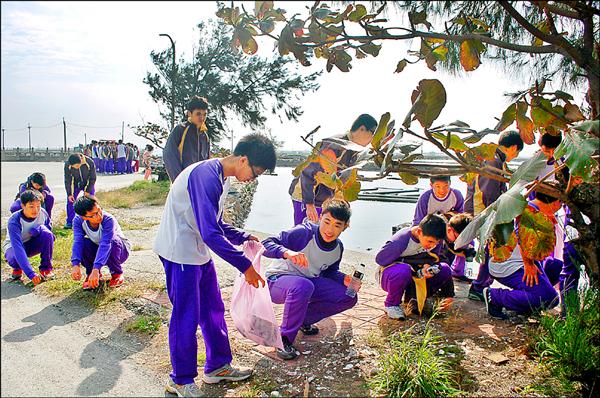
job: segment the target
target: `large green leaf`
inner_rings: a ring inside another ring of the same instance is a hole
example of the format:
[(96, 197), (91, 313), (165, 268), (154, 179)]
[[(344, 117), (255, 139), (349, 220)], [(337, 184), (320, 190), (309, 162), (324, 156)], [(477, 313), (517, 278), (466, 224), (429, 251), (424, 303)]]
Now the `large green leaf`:
[(380, 149), (381, 140), (383, 139), (387, 132), (388, 123), (391, 116), (389, 112), (385, 112), (381, 117), (375, 133), (371, 142), (372, 147), (376, 149)]
[(477, 236), (480, 229), (487, 219), (491, 218), (495, 215), (495, 211), (493, 205), (487, 208), (472, 220), (458, 237), (455, 242), (455, 248), (462, 248), (468, 244)]
[(337, 187), (337, 178), (335, 174), (327, 174), (323, 172), (319, 172), (315, 175), (315, 179), (318, 184), (322, 184), (326, 186), (331, 189), (335, 190)]
[(493, 160), (495, 156), (496, 150), (499, 146), (497, 144), (489, 143), (485, 143), (471, 149), (467, 152), (470, 153), (479, 161), (486, 160)]
[(517, 182), (521, 180), (528, 182), (535, 180), (539, 175), (540, 172), (545, 169), (547, 164), (547, 160), (544, 154), (540, 151), (538, 151), (530, 158), (521, 164), (513, 174), (510, 179), (509, 186), (511, 187)]
[(405, 184), (410, 185), (414, 185), (418, 183), (418, 177), (412, 174), (405, 172), (398, 172), (399, 176)]
[(404, 127), (409, 128), (411, 121), (411, 117), (414, 113), (415, 118), (419, 121), (422, 127), (429, 128), (439, 115), (446, 104), (446, 92), (444, 87), (440, 81), (436, 79), (424, 79), (419, 82), (417, 87), (413, 92), (411, 98), (413, 105), (403, 123)]
[(516, 115), (516, 104), (510, 104), (503, 113), (501, 118), (497, 125), (496, 124), (495, 130), (500, 131), (502, 131), (508, 127), (514, 122)]
[(552, 104), (548, 99), (536, 97), (532, 101), (532, 105), (530, 111), (530, 115), (532, 120), (534, 124), (537, 129), (546, 127), (551, 124), (556, 117), (552, 114), (547, 111), (552, 109)]
[(360, 192), (361, 184), (357, 179), (357, 169), (353, 169), (349, 177), (343, 185), (342, 188), (344, 199), (349, 202), (357, 200), (359, 192)]
[(469, 148), (462, 140), (461, 138), (454, 134), (450, 134), (450, 139), (448, 143), (447, 134), (439, 133), (432, 133), (433, 137), (434, 137), (442, 142), (446, 148), (459, 152), (463, 152), (468, 150)]
[(509, 190), (501, 195), (496, 201), (497, 205), (496, 206), (497, 212), (495, 220), (495, 224), (504, 224), (513, 221), (517, 216), (521, 214), (527, 205), (527, 201), (521, 192), (528, 181), (520, 180), (513, 185)]
[(585, 129), (593, 129), (594, 123), (597, 130), (598, 128), (598, 120), (591, 122), (584, 122), (577, 126), (565, 132), (561, 143), (555, 152), (555, 158), (565, 157), (565, 161), (570, 170), (571, 175), (580, 176), (587, 182), (591, 182), (593, 170), (598, 167), (598, 162), (590, 157), (599, 149), (600, 140), (592, 135), (578, 130)]
[(523, 213), (519, 220), (519, 231), (518, 235), (521, 248), (524, 255), (529, 258), (540, 261), (552, 254), (556, 244), (556, 237), (554, 224), (551, 219), (542, 212), (534, 210), (529, 206)]

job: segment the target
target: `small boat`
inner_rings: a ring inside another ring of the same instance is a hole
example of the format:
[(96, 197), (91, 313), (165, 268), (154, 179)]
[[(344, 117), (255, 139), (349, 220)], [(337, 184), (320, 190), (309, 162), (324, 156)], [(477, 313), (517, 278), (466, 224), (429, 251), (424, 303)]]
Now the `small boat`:
[(407, 188), (403, 189), (393, 188), (378, 187), (376, 188), (366, 188), (361, 190), (358, 196), (358, 200), (392, 202), (416, 203), (420, 195), (420, 188)]

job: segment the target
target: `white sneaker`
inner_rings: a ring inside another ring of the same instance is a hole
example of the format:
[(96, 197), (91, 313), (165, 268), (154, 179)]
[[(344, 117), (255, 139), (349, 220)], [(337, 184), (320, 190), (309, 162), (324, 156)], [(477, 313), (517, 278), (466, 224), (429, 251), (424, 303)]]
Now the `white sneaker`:
[(406, 318), (403, 308), (399, 305), (395, 306), (393, 306), (387, 307), (386, 305), (385, 309), (389, 318), (394, 319), (405, 320)]
[(178, 398), (179, 397), (203, 397), (204, 395), (200, 389), (197, 384), (193, 383), (183, 385), (179, 385), (175, 383), (170, 379), (166, 387), (166, 391), (172, 394), (176, 394)]
[(204, 383), (211, 384), (219, 383), (221, 381), (239, 381), (244, 380), (248, 378), (252, 375), (252, 369), (248, 368), (234, 368), (229, 363), (220, 368), (210, 373), (204, 373), (203, 378)]

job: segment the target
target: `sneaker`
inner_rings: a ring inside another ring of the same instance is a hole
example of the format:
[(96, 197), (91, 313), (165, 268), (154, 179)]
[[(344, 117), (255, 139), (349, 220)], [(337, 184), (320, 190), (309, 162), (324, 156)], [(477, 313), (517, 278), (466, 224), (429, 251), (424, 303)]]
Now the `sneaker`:
[(319, 328), (313, 325), (310, 325), (306, 326), (304, 325), (300, 327), (300, 330), (303, 334), (308, 335), (315, 335), (319, 333)]
[(120, 286), (124, 283), (124, 278), (122, 274), (113, 274), (109, 282), (109, 287), (114, 288)]
[(20, 280), (23, 274), (23, 271), (20, 269), (13, 269), (11, 275), (11, 279), (15, 281)]
[(204, 373), (203, 378), (204, 383), (210, 384), (214, 384), (223, 381), (239, 381), (244, 380), (250, 377), (253, 373), (252, 369), (246, 368), (234, 368), (229, 363), (220, 368), (210, 373)]
[(66, 229), (72, 229), (72, 223), (65, 223), (63, 228)]
[(179, 397), (203, 397), (204, 395), (200, 389), (197, 384), (193, 383), (182, 385), (177, 384), (170, 379), (169, 382), (165, 387), (166, 391), (172, 394), (176, 394)]
[(459, 280), (457, 281), (467, 282), (471, 282), (471, 279), (470, 279), (464, 275), (452, 275), (454, 279)]
[(278, 357), (284, 360), (291, 360), (297, 358), (299, 355), (299, 353), (293, 345), (289, 341), (287, 338), (282, 336), (283, 345), (284, 347), (283, 349), (277, 348), (276, 351)]
[(471, 286), (468, 293), (468, 299), (476, 301), (479, 301), (484, 302), (484, 296), (482, 292), (475, 291), (472, 285)]
[(40, 270), (40, 274), (43, 280), (50, 280), (55, 278), (55, 275), (53, 271), (51, 270)]
[(405, 320), (406, 316), (403, 309), (400, 305), (395, 305), (397, 306), (393, 306), (385, 307), (386, 312), (389, 318), (394, 319)]
[(508, 315), (503, 312), (502, 307), (495, 305), (491, 302), (490, 287), (486, 287), (488, 288), (484, 288), (483, 293), (482, 293), (488, 314), (493, 318), (505, 320), (509, 318)]

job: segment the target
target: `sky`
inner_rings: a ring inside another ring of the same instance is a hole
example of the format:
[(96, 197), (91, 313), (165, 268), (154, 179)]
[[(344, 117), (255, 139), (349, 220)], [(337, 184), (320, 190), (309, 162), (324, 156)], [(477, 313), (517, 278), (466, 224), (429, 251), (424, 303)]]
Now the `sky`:
[[(5, 131), (5, 144), (7, 148), (28, 146), (28, 125), (32, 126), (31, 139), (34, 147), (63, 147), (62, 117), (67, 121), (67, 145), (71, 147), (86, 140), (121, 137), (121, 123), (125, 122), (124, 139), (144, 146), (148, 141), (134, 135), (127, 125), (138, 125), (149, 121), (166, 125), (160, 118), (158, 105), (153, 102), (148, 93), (148, 87), (142, 81), (147, 71), (157, 72), (150, 59), (151, 50), (161, 51), (170, 47), (169, 39), (158, 35), (166, 32), (175, 40), (177, 57), (191, 58), (193, 45), (198, 41), (197, 24), (208, 19), (216, 19), (217, 2), (1, 2), (1, 126)], [(321, 87), (316, 93), (307, 93), (301, 100), (304, 111), (298, 122), (280, 121), (276, 115), (270, 115), (267, 124), (273, 135), (284, 142), (283, 150), (309, 149), (300, 137), (320, 125), (316, 139), (345, 132), (359, 114), (370, 113), (377, 119), (385, 112), (391, 112), (392, 118), (401, 123), (410, 107), (410, 95), (421, 79), (439, 79), (446, 88), (447, 104), (435, 124), (463, 120), (476, 129), (491, 128), (509, 103), (503, 94), (527, 87), (529, 77), (514, 70), (508, 74), (487, 60), (475, 71), (454, 76), (439, 70), (435, 72), (428, 69), (423, 62), (409, 66), (400, 74), (393, 73), (398, 61), (406, 57), (409, 43), (384, 43), (379, 57), (352, 61), (353, 69), (347, 74), (335, 69), (328, 74), (325, 70), (319, 80)], [(287, 10), (289, 15), (311, 6), (314, 2), (275, 2), (275, 6)], [(268, 57), (273, 54), (273, 42), (260, 40), (257, 56)], [(325, 60), (315, 59), (311, 67), (298, 66), (303, 74), (325, 69)], [(232, 124), (235, 142), (250, 130), (237, 121)], [(226, 138), (220, 145), (228, 148), (231, 144)], [(413, 41), (411, 49), (418, 49), (419, 41)], [(254, 2), (244, 2), (253, 10)], [(428, 143), (424, 150), (434, 150)]]

